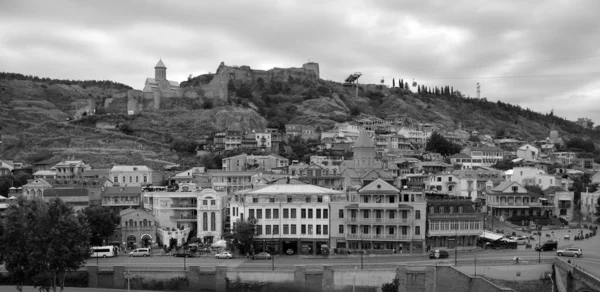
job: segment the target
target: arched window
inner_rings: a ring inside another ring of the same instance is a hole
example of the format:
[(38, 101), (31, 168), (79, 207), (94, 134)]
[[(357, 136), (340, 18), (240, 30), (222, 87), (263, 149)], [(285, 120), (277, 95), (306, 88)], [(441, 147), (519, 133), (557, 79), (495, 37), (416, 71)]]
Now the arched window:
[(454, 206), (450, 206), (449, 209), (449, 213), (454, 213)]
[(431, 206), (429, 210), (429, 212), (433, 214), (434, 213), (435, 213), (434, 209), (436, 208), (433, 206)]
[(133, 227), (134, 226), (133, 221), (131, 218), (129, 221), (129, 227)]
[(444, 213), (444, 208), (445, 207), (441, 206), (439, 208), (439, 213)]
[(211, 231), (216, 231), (216, 216), (215, 212), (211, 212)]
[(208, 231), (208, 217), (206, 212), (203, 212), (203, 231)]
[(458, 207), (458, 212), (461, 213), (463, 213), (463, 207), (461, 206)]
[(146, 227), (147, 225), (147, 219), (144, 219), (143, 222), (143, 226)]

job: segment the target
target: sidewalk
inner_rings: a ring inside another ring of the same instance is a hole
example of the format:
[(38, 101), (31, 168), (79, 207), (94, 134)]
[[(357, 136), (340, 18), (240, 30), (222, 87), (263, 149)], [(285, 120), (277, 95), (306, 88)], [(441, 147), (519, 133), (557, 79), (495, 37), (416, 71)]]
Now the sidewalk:
[[(119, 289), (97, 288), (75, 287), (65, 287), (63, 291), (66, 292), (80, 292), (78, 291), (85, 292), (119, 292), (128, 291), (125, 289)], [(17, 291), (16, 286), (8, 286), (0, 285), (0, 292), (13, 292)], [(40, 292), (32, 286), (23, 286), (23, 292)], [(129, 290), (132, 292), (148, 292), (155, 291), (157, 290)], [(160, 290), (163, 291), (169, 291), (167, 290)]]

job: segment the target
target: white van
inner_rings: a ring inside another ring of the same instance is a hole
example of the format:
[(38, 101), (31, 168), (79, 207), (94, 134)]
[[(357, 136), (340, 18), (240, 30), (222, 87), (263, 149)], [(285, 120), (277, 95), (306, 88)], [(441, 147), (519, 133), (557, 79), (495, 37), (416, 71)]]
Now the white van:
[(144, 257), (151, 256), (150, 249), (148, 248), (138, 248), (130, 252), (129, 256), (132, 257), (142, 256)]
[(98, 258), (100, 257), (105, 258), (110, 257), (114, 257), (118, 254), (117, 253), (116, 247), (112, 246), (102, 246), (98, 247), (91, 247), (90, 252), (90, 257), (94, 258)]

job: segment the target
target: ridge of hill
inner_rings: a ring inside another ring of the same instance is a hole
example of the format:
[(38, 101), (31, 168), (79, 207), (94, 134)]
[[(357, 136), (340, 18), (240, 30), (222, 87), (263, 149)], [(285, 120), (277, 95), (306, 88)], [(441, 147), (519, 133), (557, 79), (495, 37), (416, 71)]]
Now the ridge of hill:
[[(170, 109), (149, 111), (134, 115), (117, 114), (105, 105), (105, 100), (128, 89), (128, 86), (108, 81), (64, 81), (35, 77), (15, 78), (21, 74), (1, 73), (0, 78), (0, 130), (3, 140), (1, 157), (7, 159), (28, 159), (45, 150), (50, 150), (53, 156), (64, 158), (73, 157), (86, 160), (96, 167), (109, 167), (113, 164), (144, 164), (158, 168), (169, 163), (191, 164), (200, 162), (195, 156), (195, 142), (214, 132), (230, 128), (248, 131), (273, 127), (283, 129), (290, 123), (313, 125), (323, 130), (331, 129), (336, 122), (350, 121), (366, 114), (383, 118), (389, 115), (400, 117), (407, 125), (421, 123), (435, 123), (450, 129), (459, 128), (494, 135), (501, 132), (527, 141), (545, 139), (552, 128), (558, 130), (561, 136), (568, 138), (577, 137), (600, 141), (600, 131), (584, 129), (572, 122), (549, 113), (543, 114), (506, 103), (463, 97), (457, 90), (453, 94), (415, 93), (405, 89), (366, 84), (359, 85), (357, 96), (355, 87), (348, 87), (338, 83), (324, 80), (274, 79), (268, 82), (259, 78), (255, 80), (230, 80), (227, 101), (203, 98), (204, 105), (191, 107), (185, 101)], [(83, 111), (98, 113), (69, 123), (65, 119)], [(190, 79), (189, 84), (210, 82), (210, 75), (204, 74)]]

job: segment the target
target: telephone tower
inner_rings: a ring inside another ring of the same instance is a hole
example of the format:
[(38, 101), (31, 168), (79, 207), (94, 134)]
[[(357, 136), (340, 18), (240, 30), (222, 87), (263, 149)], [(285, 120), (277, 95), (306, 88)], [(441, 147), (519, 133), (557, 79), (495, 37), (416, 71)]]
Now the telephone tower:
[(476, 87), (477, 89), (477, 96), (478, 100), (480, 98), (481, 88), (480, 83), (478, 82)]

